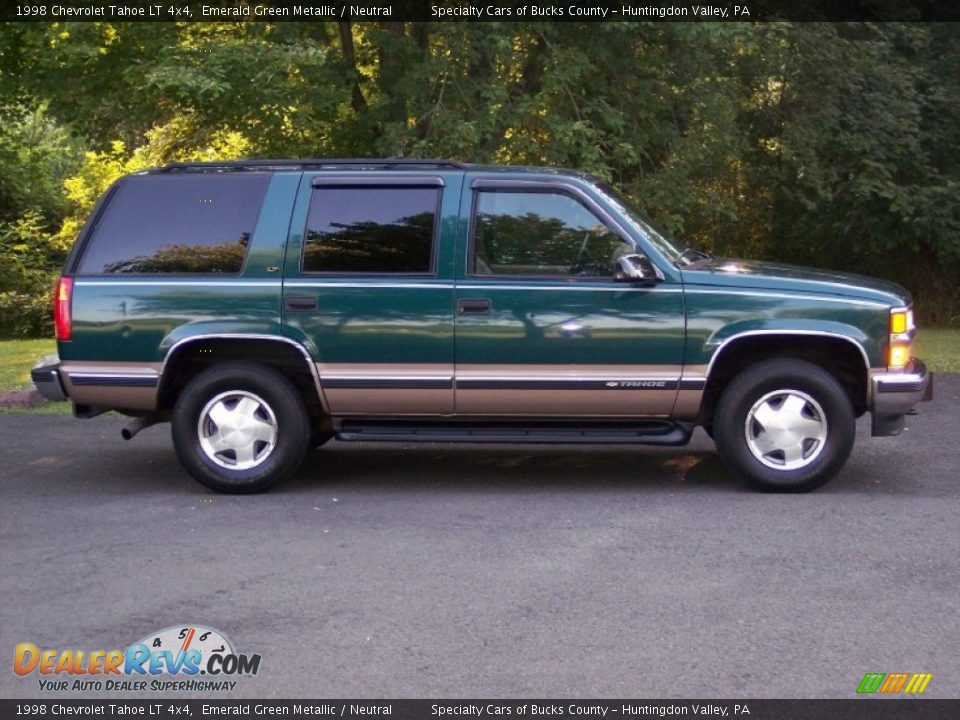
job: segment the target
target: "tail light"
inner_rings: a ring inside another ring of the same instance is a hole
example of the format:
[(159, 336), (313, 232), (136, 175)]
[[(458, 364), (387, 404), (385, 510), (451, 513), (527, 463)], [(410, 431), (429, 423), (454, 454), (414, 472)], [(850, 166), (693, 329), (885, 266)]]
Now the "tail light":
[(56, 285), (53, 314), (56, 339), (60, 341), (70, 340), (72, 336), (71, 302), (72, 296), (72, 278), (66, 277), (61, 277)]

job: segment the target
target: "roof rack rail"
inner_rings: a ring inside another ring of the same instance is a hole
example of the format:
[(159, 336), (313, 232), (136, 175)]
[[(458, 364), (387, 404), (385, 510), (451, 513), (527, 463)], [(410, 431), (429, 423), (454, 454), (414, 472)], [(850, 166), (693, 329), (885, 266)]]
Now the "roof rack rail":
[(442, 159), (394, 158), (363, 158), (341, 159), (309, 158), (305, 159), (248, 159), (231, 161), (193, 162), (172, 163), (156, 169), (156, 172), (215, 172), (273, 170), (307, 170), (338, 169), (346, 167), (391, 168), (409, 167), (463, 169), (469, 168), (468, 164)]

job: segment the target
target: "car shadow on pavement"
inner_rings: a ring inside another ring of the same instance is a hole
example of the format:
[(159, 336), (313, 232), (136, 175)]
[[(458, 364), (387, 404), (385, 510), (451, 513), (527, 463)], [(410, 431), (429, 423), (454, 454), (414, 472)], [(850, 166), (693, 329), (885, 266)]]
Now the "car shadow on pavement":
[(431, 488), (510, 491), (564, 488), (568, 490), (626, 489), (703, 488), (715, 491), (743, 492), (745, 486), (724, 467), (714, 452), (687, 448), (642, 448), (615, 446), (595, 447), (435, 445), (402, 446), (379, 444), (346, 444), (333, 442), (308, 455), (304, 465), (294, 478), (280, 485), (276, 492), (294, 492), (316, 488), (318, 483), (369, 489), (427, 489)]

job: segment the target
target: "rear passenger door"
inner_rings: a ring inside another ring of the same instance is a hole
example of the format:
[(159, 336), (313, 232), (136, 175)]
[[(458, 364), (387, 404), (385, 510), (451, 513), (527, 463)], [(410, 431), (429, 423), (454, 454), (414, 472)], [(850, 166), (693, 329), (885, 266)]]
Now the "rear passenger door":
[(453, 244), (456, 227), (461, 180), (459, 175), (398, 172), (349, 174), (332, 172), (304, 173), (292, 221), (284, 269), (283, 298), (284, 334), (307, 344), (315, 358), (327, 405), (337, 415), (391, 414), (404, 415), (439, 415), (453, 413)]

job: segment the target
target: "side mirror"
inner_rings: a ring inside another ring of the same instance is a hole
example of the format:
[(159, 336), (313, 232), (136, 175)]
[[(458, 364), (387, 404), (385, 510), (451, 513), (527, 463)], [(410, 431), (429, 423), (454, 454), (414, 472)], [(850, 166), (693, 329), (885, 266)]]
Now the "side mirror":
[(624, 282), (656, 283), (663, 279), (656, 267), (646, 256), (639, 254), (627, 254), (616, 258), (614, 272), (614, 280)]

